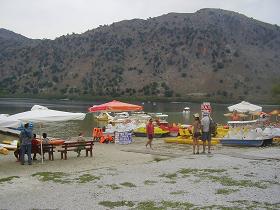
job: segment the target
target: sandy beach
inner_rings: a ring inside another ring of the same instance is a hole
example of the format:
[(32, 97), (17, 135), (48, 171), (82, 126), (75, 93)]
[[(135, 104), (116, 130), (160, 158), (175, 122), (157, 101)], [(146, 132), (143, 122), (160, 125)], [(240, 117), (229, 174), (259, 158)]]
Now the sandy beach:
[(280, 147), (276, 146), (261, 148), (237, 148), (214, 146), (211, 154), (192, 155), (191, 145), (167, 144), (161, 139), (154, 139), (154, 150), (144, 148), (145, 138), (133, 138), (134, 142), (129, 145), (101, 144), (95, 143), (94, 158), (86, 157), (83, 150), (81, 158), (74, 152), (69, 152), (68, 160), (60, 160), (60, 153), (55, 153), (55, 161), (46, 160), (43, 165), (39, 160), (34, 162), (32, 166), (27, 165), (23, 166), (16, 162), (12, 152), (8, 156), (0, 155), (0, 184), (1, 188), (0, 197), (0, 209), (142, 209), (223, 209), (227, 207), (234, 209), (280, 209), (280, 162)]

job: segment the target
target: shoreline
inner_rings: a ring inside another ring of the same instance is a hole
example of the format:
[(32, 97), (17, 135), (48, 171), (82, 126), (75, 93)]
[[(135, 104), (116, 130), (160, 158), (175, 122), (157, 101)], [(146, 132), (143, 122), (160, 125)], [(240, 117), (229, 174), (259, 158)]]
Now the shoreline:
[[(220, 99), (214, 100), (210, 98), (199, 98), (195, 99), (187, 98), (179, 98), (173, 97), (175, 98), (155, 97), (102, 97), (83, 97), (82, 100), (80, 96), (74, 97), (70, 97), (66, 98), (62, 95), (53, 97), (49, 96), (35, 96), (31, 95), (33, 96), (20, 97), (14, 96), (16, 97), (6, 96), (0, 96), (0, 99), (17, 100), (51, 100), (49, 101), (55, 100), (63, 102), (75, 101), (80, 102), (89, 102), (93, 101), (98, 102), (110, 101), (114, 100), (118, 100), (126, 102), (146, 102), (150, 101), (153, 102), (166, 103), (170, 102), (189, 103), (201, 103), (206, 101), (212, 103), (210, 104), (225, 105), (229, 105), (237, 103), (240, 101), (245, 100), (247, 101), (247, 99), (233, 100), (229, 100), (227, 101), (223, 99), (223, 100)], [(271, 103), (267, 101), (263, 101), (249, 100), (252, 104), (253, 103), (266, 106), (279, 106), (278, 101), (275, 101)]]
[(280, 194), (280, 164), (279, 160), (280, 147), (276, 146), (261, 148), (234, 148), (218, 146), (213, 146), (211, 154), (192, 155), (192, 145), (167, 144), (161, 139), (154, 139), (154, 150), (145, 148), (146, 138), (134, 138), (134, 143), (127, 145), (103, 144), (95, 143), (94, 158), (86, 157), (82, 151), (81, 157), (76, 157), (76, 152), (69, 152), (68, 160), (60, 160), (59, 153), (55, 154), (54, 162), (46, 160), (42, 165), (40, 160), (31, 165), (21, 165), (14, 159), (12, 152), (7, 156), (0, 156), (0, 179), (16, 176), (11, 181), (0, 182), (1, 188), (0, 196), (1, 208), (8, 209), (40, 209), (44, 208), (65, 209), (146, 209), (150, 206), (165, 208), (186, 209), (214, 208), (219, 209), (223, 207), (240, 208), (280, 208), (280, 198), (274, 195)]

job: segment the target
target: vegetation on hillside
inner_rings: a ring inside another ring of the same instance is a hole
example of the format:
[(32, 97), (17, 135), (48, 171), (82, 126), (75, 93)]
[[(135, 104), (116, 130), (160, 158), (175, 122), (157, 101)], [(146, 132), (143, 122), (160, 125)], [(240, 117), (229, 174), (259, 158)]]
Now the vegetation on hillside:
[(246, 99), (252, 101), (275, 103), (279, 97), (279, 82), (274, 77), (280, 73), (280, 28), (276, 25), (271, 25), (254, 20), (238, 13), (217, 9), (202, 9), (193, 14), (182, 14), (172, 13), (158, 17), (145, 20), (135, 19), (102, 26), (84, 33), (62, 36), (54, 40), (32, 40), (5, 30), (0, 30), (0, 96), (9, 96), (56, 97), (82, 98), (87, 99), (103, 97), (112, 98), (151, 98), (163, 100), (198, 100), (221, 101), (226, 102)]

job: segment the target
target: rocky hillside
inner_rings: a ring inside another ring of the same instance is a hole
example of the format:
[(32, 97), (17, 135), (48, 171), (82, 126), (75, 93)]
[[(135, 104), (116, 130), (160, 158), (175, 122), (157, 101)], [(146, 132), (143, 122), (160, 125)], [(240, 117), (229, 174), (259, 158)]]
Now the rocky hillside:
[(144, 97), (173, 98), (187, 100), (234, 101), (244, 99), (252, 101), (267, 102), (273, 103), (280, 98), (279, 92), (280, 82), (280, 27), (261, 22), (234, 12), (217, 9), (203, 9), (191, 14), (173, 13), (145, 20), (137, 19), (123, 21), (99, 27), (81, 34), (74, 34), (60, 37), (54, 40), (33, 40), (0, 28), (0, 81), (1, 95), (13, 96), (26, 95), (51, 97), (55, 96), (68, 97), (93, 97), (100, 96), (123, 97)]

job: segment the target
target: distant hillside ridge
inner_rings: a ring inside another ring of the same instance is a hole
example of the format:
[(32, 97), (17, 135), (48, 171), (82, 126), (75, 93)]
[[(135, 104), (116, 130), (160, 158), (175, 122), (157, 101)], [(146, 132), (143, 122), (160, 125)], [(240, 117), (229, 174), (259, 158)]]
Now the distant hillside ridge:
[(141, 97), (176, 100), (203, 100), (221, 102), (228, 102), (240, 100), (245, 100), (269, 103), (280, 103), (280, 27), (259, 21), (235, 12), (218, 9), (202, 9), (194, 13), (171, 13), (146, 20), (138, 19), (126, 20), (99, 27), (81, 34), (73, 34), (60, 37), (54, 40), (34, 40), (0, 28), (0, 95), (5, 96), (59, 97), (80, 98), (109, 97), (116, 98), (120, 97), (133, 98)]

